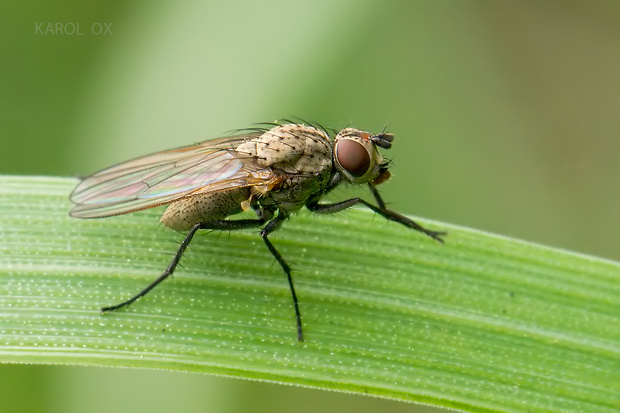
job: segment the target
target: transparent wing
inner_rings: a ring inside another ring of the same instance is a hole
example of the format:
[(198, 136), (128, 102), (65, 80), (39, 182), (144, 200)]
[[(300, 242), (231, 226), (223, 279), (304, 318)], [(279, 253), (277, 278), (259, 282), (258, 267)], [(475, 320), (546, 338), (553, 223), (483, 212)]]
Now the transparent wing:
[(71, 201), (76, 204), (69, 214), (74, 217), (83, 218), (103, 217), (127, 213), (169, 203), (173, 201), (187, 196), (261, 184), (267, 184), (275, 178), (270, 169), (260, 168), (253, 157), (237, 153), (234, 148), (245, 141), (257, 137), (258, 133), (203, 142), (199, 144), (157, 153), (134, 159), (100, 171), (85, 179), (75, 188), (70, 197)]

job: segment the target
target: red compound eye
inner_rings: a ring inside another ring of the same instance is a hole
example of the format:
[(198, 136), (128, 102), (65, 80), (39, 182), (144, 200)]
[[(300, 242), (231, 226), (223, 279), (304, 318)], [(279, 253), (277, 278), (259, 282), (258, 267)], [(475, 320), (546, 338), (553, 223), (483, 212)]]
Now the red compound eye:
[(335, 150), (338, 163), (348, 172), (354, 177), (360, 177), (367, 173), (370, 167), (371, 160), (370, 155), (364, 146), (356, 141), (349, 139), (342, 139), (337, 142)]

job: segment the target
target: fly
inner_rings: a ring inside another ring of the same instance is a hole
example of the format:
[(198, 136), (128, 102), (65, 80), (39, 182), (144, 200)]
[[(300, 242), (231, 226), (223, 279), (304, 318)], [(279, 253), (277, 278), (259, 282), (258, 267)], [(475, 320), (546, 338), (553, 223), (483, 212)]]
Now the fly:
[[(290, 267), (268, 237), (292, 214), (304, 206), (312, 212), (324, 214), (336, 213), (358, 204), (363, 205), (385, 218), (422, 233), (440, 242), (445, 233), (426, 229), (414, 221), (387, 208), (375, 186), (389, 179), (388, 163), (379, 153), (378, 148), (390, 149), (394, 136), (387, 133), (373, 134), (352, 128), (343, 129), (332, 138), (324, 129), (310, 125), (287, 123), (271, 124), (269, 128), (253, 129), (237, 135), (161, 152), (134, 159), (100, 171), (80, 182), (71, 194), (71, 201), (76, 204), (69, 214), (77, 218), (99, 218), (128, 213), (162, 205), (168, 205), (161, 218), (162, 223), (173, 230), (187, 232), (166, 270), (147, 287), (131, 298), (118, 304), (101, 308), (102, 313), (119, 309), (129, 305), (145, 295), (174, 272), (184, 252), (198, 230), (239, 230), (248, 228), (261, 227), (260, 236), (286, 275), (292, 298), (295, 313), (298, 341), (304, 341), (299, 303), (295, 290)], [(367, 184), (376, 201), (376, 205), (357, 197), (333, 203), (320, 203), (321, 198), (344, 182), (355, 184)], [(226, 219), (251, 208), (257, 216), (252, 219)]]

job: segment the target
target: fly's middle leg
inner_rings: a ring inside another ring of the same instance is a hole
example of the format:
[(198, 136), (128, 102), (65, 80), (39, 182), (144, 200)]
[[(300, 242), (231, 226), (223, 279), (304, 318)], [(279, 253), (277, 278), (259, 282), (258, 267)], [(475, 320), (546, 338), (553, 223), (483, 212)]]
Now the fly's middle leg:
[(261, 226), (270, 218), (271, 215), (262, 210), (257, 211), (259, 217), (255, 219), (229, 220), (218, 220), (200, 223), (195, 224), (189, 231), (181, 243), (168, 267), (161, 275), (139, 293), (127, 300), (118, 304), (101, 308), (101, 313), (112, 311), (128, 306), (140, 298), (144, 296), (159, 284), (167, 278), (172, 275), (180, 261), (183, 254), (191, 242), (196, 232), (201, 229), (222, 230), (236, 230)]
[(280, 227), (281, 225), (289, 216), (280, 209), (277, 216), (268, 222), (262, 230), (261, 235), (267, 247), (278, 263), (279, 263), (287, 278), (293, 302), (296, 319), (298, 341), (304, 342), (301, 318), (301, 314), (299, 309), (299, 305), (292, 278), (290, 265), (285, 260), (268, 238), (268, 235)]

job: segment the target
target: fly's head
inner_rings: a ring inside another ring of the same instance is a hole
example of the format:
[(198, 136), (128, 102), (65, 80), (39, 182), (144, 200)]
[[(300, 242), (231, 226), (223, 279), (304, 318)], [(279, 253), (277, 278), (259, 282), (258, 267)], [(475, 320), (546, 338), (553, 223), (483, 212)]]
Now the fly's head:
[(337, 170), (351, 182), (355, 184), (364, 183), (370, 183), (373, 185), (377, 185), (389, 179), (390, 175), (388, 168), (388, 162), (379, 154), (377, 146), (388, 150), (393, 140), (393, 135), (385, 133), (375, 135), (352, 128), (346, 128), (339, 132), (334, 141), (334, 149), (333, 154), (334, 160)]

